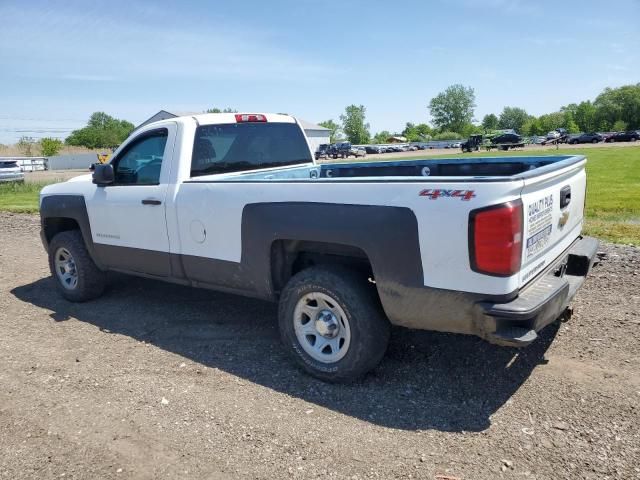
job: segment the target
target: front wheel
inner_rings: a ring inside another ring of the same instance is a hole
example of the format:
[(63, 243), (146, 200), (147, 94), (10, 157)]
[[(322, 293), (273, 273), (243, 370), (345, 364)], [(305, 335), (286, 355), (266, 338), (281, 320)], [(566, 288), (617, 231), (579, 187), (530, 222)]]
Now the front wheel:
[(282, 292), (279, 307), (279, 324), (281, 337), (284, 345), (298, 365), (312, 375), (322, 380), (332, 382), (349, 382), (363, 375), (375, 367), (385, 354), (390, 334), (390, 324), (383, 312), (375, 287), (367, 281), (366, 275), (360, 275), (345, 268), (316, 266), (303, 270), (293, 277)]
[(597, 139), (593, 139), (592, 142), (593, 144), (597, 144), (598, 142), (598, 140)]
[(52, 238), (48, 248), (50, 269), (57, 288), (63, 297), (72, 302), (82, 302), (99, 297), (104, 292), (106, 274), (95, 265), (86, 248), (81, 233), (77, 230), (60, 232)]

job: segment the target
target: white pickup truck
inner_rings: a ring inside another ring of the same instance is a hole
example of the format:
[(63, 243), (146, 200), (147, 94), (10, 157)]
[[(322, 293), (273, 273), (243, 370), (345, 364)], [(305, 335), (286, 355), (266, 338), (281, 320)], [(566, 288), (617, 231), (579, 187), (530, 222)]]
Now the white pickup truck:
[(562, 316), (593, 264), (598, 241), (581, 236), (586, 182), (584, 156), (514, 157), (316, 164), (302, 128), (292, 116), (273, 114), (205, 114), (159, 121), (135, 131), (114, 154), (110, 164), (96, 165), (94, 173), (43, 188), (40, 199), (43, 244), (48, 252), (51, 272), (62, 295), (70, 301), (88, 301), (103, 293), (106, 271), (111, 270), (193, 286), (279, 301), (279, 324), (284, 345), (305, 370), (326, 381), (348, 381), (374, 368), (384, 355), (392, 324), (413, 328), (472, 334), (504, 346), (524, 346), (535, 340), (540, 329)]

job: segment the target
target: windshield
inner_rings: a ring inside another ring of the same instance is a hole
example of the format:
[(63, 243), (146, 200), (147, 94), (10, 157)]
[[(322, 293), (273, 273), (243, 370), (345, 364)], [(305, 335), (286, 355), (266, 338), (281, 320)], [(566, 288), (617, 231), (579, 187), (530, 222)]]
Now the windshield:
[(293, 123), (242, 123), (200, 126), (196, 130), (192, 157), (191, 178), (204, 175), (308, 163), (312, 162), (310, 150), (300, 127)]

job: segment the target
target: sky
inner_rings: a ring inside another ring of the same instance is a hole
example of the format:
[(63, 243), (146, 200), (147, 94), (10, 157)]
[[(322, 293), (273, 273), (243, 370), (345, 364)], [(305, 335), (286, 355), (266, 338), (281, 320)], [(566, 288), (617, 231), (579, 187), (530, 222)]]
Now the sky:
[(401, 131), (406, 122), (429, 123), (428, 101), (454, 82), (475, 88), (477, 121), (489, 112), (499, 114), (504, 106), (520, 106), (535, 115), (552, 112), (566, 104), (594, 98), (605, 88), (640, 82), (640, 0), (591, 1), (463, 0), (419, 0), (388, 2), (346, 0), (138, 1), (0, 0), (0, 143), (14, 143), (22, 136), (64, 138), (71, 130), (84, 126), (91, 113), (98, 110), (138, 124), (161, 109), (180, 111), (202, 111), (211, 107), (229, 107), (248, 112), (285, 112), (313, 122), (338, 118), (348, 104), (364, 104), (372, 133), (382, 130)]

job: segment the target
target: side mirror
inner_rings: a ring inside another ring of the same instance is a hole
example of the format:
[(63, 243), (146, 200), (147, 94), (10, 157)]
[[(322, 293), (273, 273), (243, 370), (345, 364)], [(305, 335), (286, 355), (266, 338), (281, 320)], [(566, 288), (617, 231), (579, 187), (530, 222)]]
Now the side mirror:
[(95, 168), (93, 174), (93, 183), (99, 186), (104, 186), (109, 185), (114, 183), (115, 176), (113, 166), (110, 164), (95, 164)]

